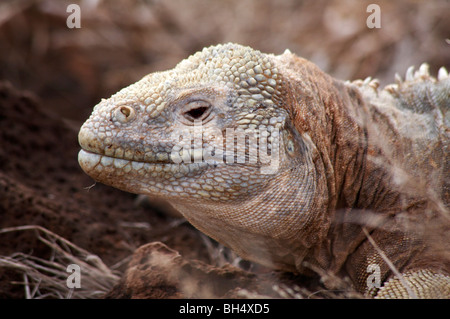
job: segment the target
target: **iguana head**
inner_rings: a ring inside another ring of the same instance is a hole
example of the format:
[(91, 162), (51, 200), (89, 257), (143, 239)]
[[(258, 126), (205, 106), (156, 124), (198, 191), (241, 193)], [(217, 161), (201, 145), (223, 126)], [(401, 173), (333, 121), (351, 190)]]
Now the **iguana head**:
[(252, 254), (241, 242), (251, 238), (284, 239), (298, 237), (299, 224), (307, 224), (311, 218), (307, 213), (316, 193), (316, 178), (311, 156), (312, 143), (294, 129), (283, 101), (283, 79), (277, 68), (275, 57), (240, 45), (226, 44), (207, 48), (182, 61), (172, 70), (150, 74), (98, 104), (80, 130), (79, 141), (82, 148), (79, 154), (79, 162), (84, 171), (98, 181), (127, 191), (166, 199), (182, 212), (194, 225), (213, 237), (231, 246), (247, 257)]

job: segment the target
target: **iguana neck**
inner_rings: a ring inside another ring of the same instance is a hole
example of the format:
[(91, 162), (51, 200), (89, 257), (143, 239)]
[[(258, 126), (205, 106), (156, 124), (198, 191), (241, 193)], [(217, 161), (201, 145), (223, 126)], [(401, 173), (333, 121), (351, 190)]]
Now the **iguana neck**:
[(278, 61), (282, 64), (282, 68), (287, 71), (285, 75), (286, 79), (284, 100), (292, 121), (300, 134), (310, 136), (316, 148), (318, 155), (315, 160), (314, 164), (319, 170), (318, 174), (326, 177), (326, 184), (328, 196), (327, 214), (333, 214), (334, 210), (353, 206), (358, 200), (358, 194), (363, 186), (365, 158), (367, 157), (368, 141), (367, 133), (364, 127), (368, 111), (364, 101), (358, 89), (347, 86), (342, 82), (334, 79), (323, 72), (311, 62), (300, 58), (295, 58), (285, 54), (280, 57)]

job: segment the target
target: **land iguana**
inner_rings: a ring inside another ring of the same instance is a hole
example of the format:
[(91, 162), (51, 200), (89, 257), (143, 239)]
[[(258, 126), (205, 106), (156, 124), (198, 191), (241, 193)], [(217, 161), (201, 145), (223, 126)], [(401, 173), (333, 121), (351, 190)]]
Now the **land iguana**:
[(445, 68), (440, 68), (437, 78), (430, 76), (426, 63), (416, 71), (408, 69), (404, 80), (396, 74), (396, 83), (380, 89), (378, 80), (340, 81), (326, 74), (312, 63), (287, 51), (281, 55), (265, 54), (248, 47), (230, 43), (206, 48), (182, 61), (172, 70), (150, 74), (98, 104), (79, 132), (80, 150), (78, 160), (83, 170), (95, 180), (126, 191), (167, 200), (196, 228), (232, 249), (243, 258), (279, 270), (307, 274), (313, 269), (320, 269), (339, 276), (350, 278), (357, 290), (377, 298), (436, 297), (450, 298), (450, 217), (449, 213), (450, 183), (449, 169), (450, 79)]

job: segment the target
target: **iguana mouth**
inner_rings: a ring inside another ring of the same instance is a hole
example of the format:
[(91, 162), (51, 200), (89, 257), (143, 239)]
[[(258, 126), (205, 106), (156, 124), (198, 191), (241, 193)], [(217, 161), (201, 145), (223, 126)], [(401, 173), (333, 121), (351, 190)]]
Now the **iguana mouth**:
[(85, 172), (93, 172), (97, 171), (100, 175), (102, 171), (113, 170), (119, 170), (126, 174), (133, 172), (141, 176), (148, 175), (155, 178), (160, 177), (166, 177), (170, 175), (177, 177), (192, 175), (195, 175), (204, 170), (210, 165), (206, 162), (196, 163), (175, 163), (168, 161), (156, 161), (152, 162), (148, 161), (130, 160), (130, 159), (114, 157), (100, 154), (83, 149), (78, 153), (78, 161)]

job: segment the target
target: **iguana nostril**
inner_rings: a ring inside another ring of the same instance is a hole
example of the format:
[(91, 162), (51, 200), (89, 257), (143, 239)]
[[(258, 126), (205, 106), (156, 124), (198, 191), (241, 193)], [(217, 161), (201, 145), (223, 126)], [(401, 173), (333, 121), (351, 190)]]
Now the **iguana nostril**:
[(130, 109), (127, 107), (122, 106), (121, 108), (120, 106), (120, 112), (126, 116), (127, 117), (129, 117), (131, 113)]
[(128, 106), (123, 105), (116, 108), (113, 113), (113, 120), (115, 120), (121, 123), (126, 123), (132, 121), (135, 117), (135, 112), (133, 108)]

